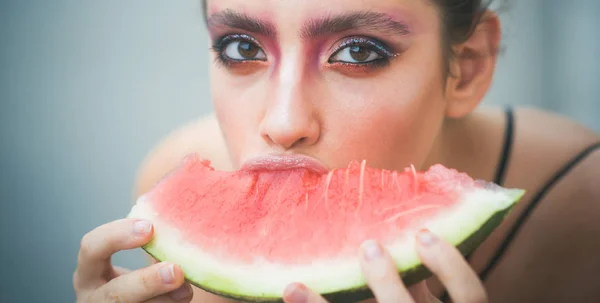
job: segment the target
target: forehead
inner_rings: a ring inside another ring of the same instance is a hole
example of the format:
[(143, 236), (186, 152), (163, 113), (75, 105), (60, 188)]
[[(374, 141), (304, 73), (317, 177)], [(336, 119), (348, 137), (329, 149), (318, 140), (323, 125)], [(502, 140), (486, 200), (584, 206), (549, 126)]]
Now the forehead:
[(250, 16), (273, 23), (280, 28), (299, 28), (306, 22), (316, 19), (352, 13), (365, 12), (384, 14), (390, 18), (410, 25), (413, 29), (417, 27), (431, 27), (436, 23), (437, 9), (429, 0), (251, 0), (206, 0), (206, 12), (209, 17), (214, 14), (225, 11), (229, 11)]

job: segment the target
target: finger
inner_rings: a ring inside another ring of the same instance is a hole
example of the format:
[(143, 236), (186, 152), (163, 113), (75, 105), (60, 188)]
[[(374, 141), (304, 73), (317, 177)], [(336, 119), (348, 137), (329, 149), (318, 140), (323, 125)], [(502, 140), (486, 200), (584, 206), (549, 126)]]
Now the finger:
[(116, 277), (127, 274), (131, 272), (129, 269), (118, 266), (113, 266), (113, 270), (115, 275), (114, 277)]
[(105, 281), (111, 280), (120, 276), (128, 274), (132, 272), (132, 271), (126, 268), (121, 267), (113, 265), (112, 268), (112, 273), (108, 276), (106, 278), (101, 285), (105, 283), (107, 282)]
[(78, 278), (82, 281), (93, 281), (98, 279), (109, 270), (111, 256), (115, 253), (121, 250), (131, 249), (139, 247), (147, 243), (151, 239), (152, 229), (151, 223), (147, 221), (134, 219), (121, 219), (100, 226), (86, 234), (82, 239), (78, 259)]
[(426, 280), (423, 281), (418, 283), (410, 286), (407, 288), (410, 294), (415, 302), (441, 303), (441, 301), (432, 294), (427, 284)]
[(293, 283), (288, 285), (284, 291), (283, 298), (285, 303), (328, 303), (323, 297), (316, 293), (311, 290), (303, 284), (299, 283)]
[(167, 294), (162, 295), (148, 300), (143, 303), (186, 303), (191, 302), (193, 296), (193, 292), (191, 287), (188, 283), (184, 283), (181, 287)]
[(378, 302), (382, 303), (393, 302), (414, 302), (405, 286), (402, 282), (395, 265), (392, 259), (382, 246), (374, 240), (370, 240), (363, 243), (361, 247), (361, 267), (367, 283), (374, 294)]
[(151, 299), (171, 292), (181, 287), (184, 282), (183, 272), (179, 266), (169, 263), (159, 263), (118, 277), (110, 281), (98, 289), (94, 298), (100, 302), (108, 298), (111, 303), (113, 299), (119, 302), (143, 302)]
[(472, 303), (487, 302), (487, 296), (484, 287), (476, 273), (472, 269), (458, 250), (447, 242), (428, 231), (424, 230), (417, 233), (417, 250), (424, 265), (435, 274), (448, 291), (449, 294), (453, 301), (459, 303)]

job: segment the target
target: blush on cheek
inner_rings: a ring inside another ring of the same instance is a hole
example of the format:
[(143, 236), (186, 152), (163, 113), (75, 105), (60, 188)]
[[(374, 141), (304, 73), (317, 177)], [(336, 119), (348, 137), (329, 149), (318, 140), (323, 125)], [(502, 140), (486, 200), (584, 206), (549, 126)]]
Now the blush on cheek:
[(335, 146), (343, 146), (338, 155), (340, 162), (356, 159), (367, 159), (373, 166), (390, 169), (401, 169), (411, 164), (418, 166), (428, 154), (430, 146), (436, 135), (436, 121), (440, 119), (439, 114), (427, 107), (438, 103), (434, 100), (438, 94), (433, 89), (427, 90), (424, 82), (409, 79), (385, 83), (381, 81), (350, 81), (355, 82), (351, 85), (346, 81), (339, 87), (329, 88), (336, 93), (330, 96), (325, 120), (329, 131), (329, 140), (335, 140)]

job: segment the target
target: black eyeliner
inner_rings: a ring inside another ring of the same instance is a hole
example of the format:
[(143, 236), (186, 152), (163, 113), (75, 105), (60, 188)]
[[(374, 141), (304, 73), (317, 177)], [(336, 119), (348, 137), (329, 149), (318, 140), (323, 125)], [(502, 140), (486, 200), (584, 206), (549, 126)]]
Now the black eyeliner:
[(255, 38), (245, 34), (229, 34), (231, 35), (226, 35), (216, 39), (212, 46), (214, 50), (220, 51), (222, 50), (224, 45), (229, 42), (234, 41), (244, 41), (253, 43), (257, 45), (259, 45)]
[(382, 55), (389, 57), (393, 57), (397, 55), (388, 47), (383, 43), (372, 39), (360, 37), (352, 37), (347, 39), (334, 49), (333, 53), (337, 53), (340, 50), (348, 46), (368, 46), (376, 49), (373, 50)]
[(227, 67), (229, 67), (231, 64), (240, 63), (247, 61), (265, 61), (261, 60), (243, 59), (245, 60), (232, 59), (224, 55), (223, 52), (228, 45), (232, 42), (236, 41), (243, 42), (248, 42), (254, 44), (258, 47), (263, 49), (254, 37), (244, 34), (228, 34), (220, 37), (214, 41), (211, 48), (217, 55), (217, 62)]
[(372, 69), (370, 70), (376, 69), (383, 68), (389, 65), (391, 61), (387, 58), (381, 58), (383, 59), (379, 59), (363, 63), (358, 63), (340, 62), (336, 61), (332, 63), (338, 66), (344, 66), (348, 68), (355, 69)]
[(350, 67), (358, 67), (358, 66), (378, 68), (384, 67), (389, 64), (391, 59), (399, 55), (384, 43), (374, 38), (358, 37), (349, 37), (333, 49), (332, 53), (332, 57), (344, 49), (351, 46), (356, 46), (365, 47), (372, 51), (376, 52), (381, 58), (366, 62), (359, 62), (355, 63), (338, 61), (332, 61), (331, 56), (327, 63), (331, 64), (344, 65)]

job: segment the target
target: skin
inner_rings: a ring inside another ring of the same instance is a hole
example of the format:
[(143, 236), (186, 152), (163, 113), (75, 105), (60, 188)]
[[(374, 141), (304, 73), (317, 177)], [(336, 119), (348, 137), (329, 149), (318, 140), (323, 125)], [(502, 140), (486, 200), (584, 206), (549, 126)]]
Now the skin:
[[(293, 1), (263, 0), (260, 5), (240, 0), (208, 0), (208, 18), (229, 9), (269, 24), (273, 32), (260, 35), (244, 29), (234, 29), (209, 21), (209, 35), (214, 39), (233, 32), (251, 35), (260, 46), (266, 60), (227, 65), (213, 63), (210, 69), (212, 100), (216, 112), (177, 128), (153, 149), (140, 169), (135, 192), (137, 196), (150, 190), (154, 183), (179, 164), (183, 156), (193, 152), (211, 160), (217, 169), (237, 169), (248, 158), (271, 153), (296, 153), (314, 157), (330, 168), (343, 167), (352, 159), (366, 159), (370, 166), (401, 170), (411, 163), (420, 170), (438, 162), (465, 172), (475, 178), (492, 180), (500, 157), (505, 124), (504, 115), (498, 108), (478, 108), (492, 81), (501, 33), (499, 19), (490, 11), (468, 40), (453, 47), (456, 55), (448, 63), (453, 76), (445, 74), (439, 18), (436, 6), (424, 0), (328, 0), (326, 5), (317, 0)], [(455, 302), (599, 302), (600, 296), (596, 275), (600, 268), (597, 253), (600, 246), (594, 239), (600, 237), (600, 225), (597, 215), (600, 211), (600, 167), (600, 151), (590, 154), (565, 176), (540, 202), (489, 277), (482, 283), (475, 274), (483, 269), (535, 194), (553, 174), (584, 148), (600, 140), (597, 134), (563, 117), (533, 109), (519, 108), (516, 112), (515, 138), (504, 186), (523, 188), (529, 193), (496, 231), (476, 250), (468, 264), (447, 244), (435, 238), (429, 246), (418, 240), (419, 255), (436, 276), (408, 290), (393, 276), (387, 253), (374, 261), (362, 260), (363, 271), (379, 302), (435, 302), (444, 284)], [(180, 269), (174, 267), (175, 278), (169, 283), (160, 282), (159, 264), (129, 273), (110, 265), (110, 255), (117, 251), (141, 246), (151, 238), (152, 230), (142, 234), (132, 232), (134, 221), (119, 220), (95, 229), (84, 236), (73, 284), (80, 302), (178, 302), (168, 297), (179, 287), (190, 294), (191, 288), (184, 283)], [(365, 27), (308, 38), (300, 34), (310, 20), (315, 24), (324, 17), (366, 10), (388, 14), (390, 19), (405, 25), (403, 33), (392, 33)], [(381, 68), (370, 68), (328, 63), (328, 58), (353, 58), (335, 55), (331, 50), (350, 35), (382, 39), (397, 55)], [(286, 302), (300, 302), (293, 291), (302, 289), (310, 302), (323, 302), (321, 298), (300, 285), (292, 284), (285, 292)], [(195, 288), (193, 302), (228, 302)], [(228, 54), (240, 54), (234, 46)], [(215, 61), (217, 54), (212, 52), (210, 60)], [(190, 296), (180, 302), (190, 302)]]

